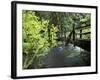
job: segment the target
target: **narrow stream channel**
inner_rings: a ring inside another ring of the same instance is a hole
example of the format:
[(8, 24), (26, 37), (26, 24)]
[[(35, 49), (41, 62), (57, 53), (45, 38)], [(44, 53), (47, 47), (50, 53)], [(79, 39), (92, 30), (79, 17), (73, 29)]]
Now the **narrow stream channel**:
[(77, 46), (74, 47), (72, 43), (71, 45), (70, 43), (66, 46), (65, 46), (62, 44), (61, 44), (56, 47), (52, 48), (46, 57), (45, 56), (44, 63), (44, 67), (46, 68), (50, 68), (65, 67), (74, 67), (77, 66), (75, 67), (82, 66), (90, 66), (90, 61), (91, 63), (90, 58), (90, 52), (86, 51), (83, 49)]

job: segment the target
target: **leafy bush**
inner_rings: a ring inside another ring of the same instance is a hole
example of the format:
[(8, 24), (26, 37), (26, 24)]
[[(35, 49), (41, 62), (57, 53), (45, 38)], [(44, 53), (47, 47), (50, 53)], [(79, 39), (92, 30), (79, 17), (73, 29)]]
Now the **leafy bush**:
[[(35, 68), (39, 68), (42, 67), (41, 58), (42, 57), (43, 57), (48, 53), (51, 43), (48, 42), (48, 30), (49, 20), (39, 20), (39, 17), (36, 16), (34, 11), (31, 11), (23, 10), (22, 15), (22, 24), (23, 28), (22, 26), (23, 30), (22, 32), (23, 36), (23, 69), (26, 69), (30, 67), (31, 66)], [(51, 47), (57, 46), (56, 45), (56, 37), (57, 39), (56, 34), (57, 30), (58, 32), (57, 26), (56, 28), (53, 24), (50, 26), (51, 28), (52, 44), (52, 45)]]

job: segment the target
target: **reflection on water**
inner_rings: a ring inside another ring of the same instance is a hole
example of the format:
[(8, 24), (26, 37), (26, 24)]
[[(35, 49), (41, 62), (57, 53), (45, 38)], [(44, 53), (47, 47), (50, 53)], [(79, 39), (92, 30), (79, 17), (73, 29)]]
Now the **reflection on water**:
[(46, 57), (45, 56), (44, 63), (44, 67), (47, 68), (62, 67), (67, 67), (82, 66), (90, 66), (90, 61), (91, 63), (90, 58), (90, 52), (88, 52), (81, 48), (77, 46), (72, 45), (74, 44), (69, 44), (66, 46), (65, 46), (62, 44), (61, 44), (56, 47), (52, 48)]

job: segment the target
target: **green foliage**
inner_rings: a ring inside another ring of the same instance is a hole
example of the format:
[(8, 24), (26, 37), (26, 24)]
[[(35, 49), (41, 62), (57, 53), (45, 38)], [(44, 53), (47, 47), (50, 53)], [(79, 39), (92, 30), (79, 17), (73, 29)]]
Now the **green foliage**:
[(51, 38), (52, 44), (51, 48), (52, 47), (55, 47), (53, 46), (58, 44), (56, 42), (58, 41), (56, 41), (57, 37), (57, 35), (55, 33), (59, 31), (58, 28), (53, 25), (52, 24), (51, 30), (51, 34), (52, 40)]
[[(32, 67), (37, 68), (41, 68), (43, 65), (42, 59), (47, 55), (51, 47), (52, 48), (54, 47), (60, 42), (62, 45), (61, 40), (59, 42), (56, 40), (60, 38), (59, 37), (57, 34), (59, 33), (60, 37), (64, 42), (69, 41), (71, 40), (66, 40), (66, 39), (69, 35), (72, 30), (73, 30), (73, 25), (76, 29), (78, 27), (85, 26), (89, 24), (90, 24), (91, 20), (91, 15), (88, 13), (76, 13), (66, 12), (68, 13), (62, 12), (54, 12), (40, 11), (24, 10), (22, 12), (22, 26), (23, 30), (22, 28), (23, 40), (23, 69), (26, 69)], [(84, 29), (83, 32), (91, 32), (90, 28), (88, 29)], [(82, 37), (87, 38), (91, 39), (90, 38), (90, 35), (85, 35)], [(76, 33), (80, 33), (80, 30), (76, 30), (75, 34)], [(79, 37), (80, 37), (80, 35), (76, 35)]]
[[(34, 62), (34, 67), (37, 68), (41, 67), (39, 63), (41, 61), (38, 61), (40, 57), (41, 57), (45, 56), (48, 52), (49, 51), (49, 47), (50, 43), (48, 41), (48, 26), (49, 20), (43, 20), (45, 19), (39, 20), (39, 17), (36, 16), (35, 13), (36, 12), (23, 10), (23, 14), (22, 12), (23, 18), (23, 25), (22, 23), (23, 27), (23, 53), (25, 58), (24, 59), (23, 64), (23, 68), (25, 69), (29, 67), (31, 64), (32, 66), (32, 62), (34, 61), (36, 61), (36, 63)], [(53, 25), (51, 25), (51, 28), (52, 32), (51, 30), (52, 41), (53, 45), (52, 43), (52, 47), (56, 46), (56, 39), (55, 41), (56, 37), (56, 32), (58, 31), (57, 27), (56, 27)]]

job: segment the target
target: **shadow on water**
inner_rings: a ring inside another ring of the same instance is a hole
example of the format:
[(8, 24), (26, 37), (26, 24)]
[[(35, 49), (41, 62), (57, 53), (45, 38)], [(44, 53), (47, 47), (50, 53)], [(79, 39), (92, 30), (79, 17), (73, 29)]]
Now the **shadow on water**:
[(90, 61), (91, 63), (90, 58), (90, 52), (84, 50), (77, 46), (74, 47), (73, 44), (69, 44), (66, 46), (65, 46), (62, 44), (59, 45), (51, 49), (47, 56), (45, 57), (43, 63), (44, 61), (44, 67), (42, 68), (50, 68), (65, 67), (73, 67), (78, 66), (76, 67), (81, 66), (90, 66)]

